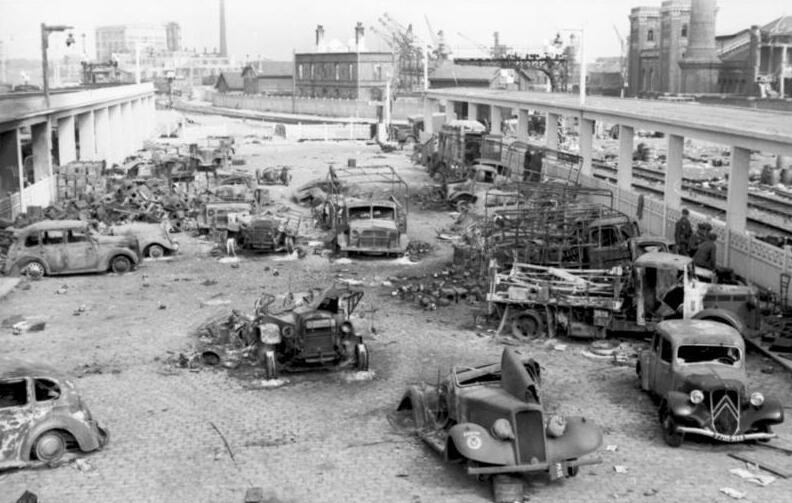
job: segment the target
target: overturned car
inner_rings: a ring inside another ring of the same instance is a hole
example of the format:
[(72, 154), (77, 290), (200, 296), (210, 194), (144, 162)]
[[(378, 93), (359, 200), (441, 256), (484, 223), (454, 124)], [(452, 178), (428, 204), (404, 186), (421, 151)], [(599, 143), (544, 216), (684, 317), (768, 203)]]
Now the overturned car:
[(515, 351), (505, 348), (500, 363), (476, 367), (454, 367), (447, 378), (438, 385), (409, 386), (397, 409), (403, 415), (411, 415), (420, 438), (450, 462), (466, 463), (468, 474), (491, 478), (496, 502), (512, 502), (523, 498), (523, 484), (518, 475), (534, 472), (547, 472), (552, 479), (576, 476), (579, 466), (600, 463), (601, 459), (595, 457), (583, 458), (597, 449), (603, 441), (600, 428), (584, 417), (567, 417), (546, 414), (539, 397), (540, 365), (532, 359), (522, 360)]

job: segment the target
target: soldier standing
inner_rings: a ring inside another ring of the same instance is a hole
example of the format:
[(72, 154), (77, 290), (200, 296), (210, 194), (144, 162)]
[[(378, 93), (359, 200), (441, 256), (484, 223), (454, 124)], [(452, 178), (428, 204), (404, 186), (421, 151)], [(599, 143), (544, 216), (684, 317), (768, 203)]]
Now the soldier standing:
[(691, 224), (688, 218), (689, 212), (687, 208), (682, 210), (682, 215), (675, 225), (675, 241), (677, 248), (677, 253), (683, 255), (688, 255), (688, 246), (693, 233)]

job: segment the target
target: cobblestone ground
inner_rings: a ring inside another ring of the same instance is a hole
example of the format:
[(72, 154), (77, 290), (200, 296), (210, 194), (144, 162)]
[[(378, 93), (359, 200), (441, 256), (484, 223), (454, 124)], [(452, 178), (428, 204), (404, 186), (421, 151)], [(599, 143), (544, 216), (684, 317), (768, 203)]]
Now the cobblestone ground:
[[(441, 243), (421, 265), (406, 266), (387, 260), (359, 260), (350, 265), (334, 265), (320, 256), (280, 263), (275, 256), (244, 257), (237, 270), (210, 257), (208, 243), (188, 236), (178, 236), (184, 252), (170, 260), (145, 261), (138, 271), (124, 276), (106, 275), (47, 278), (15, 291), (0, 304), (2, 318), (13, 314), (45, 315), (48, 323), (45, 331), (14, 336), (7, 329), (0, 333), (0, 346), (5, 354), (46, 362), (79, 375), (89, 366), (102, 372), (88, 372), (76, 381), (93, 413), (112, 433), (107, 448), (84, 458), (94, 469), (81, 472), (72, 463), (56, 468), (0, 472), (0, 503), (13, 502), (27, 489), (39, 495), (41, 502), (242, 502), (247, 487), (260, 486), (277, 502), (489, 502), (490, 486), (465, 475), (461, 466), (445, 464), (415, 438), (393, 428), (387, 419), (408, 383), (434, 381), (453, 364), (479, 364), (497, 360), (504, 344), (476, 333), (468, 306), (455, 305), (429, 313), (392, 299), (377, 285), (388, 276), (438, 266), (449, 259), (450, 249)], [(545, 367), (543, 393), (547, 410), (588, 416), (604, 426), (605, 444), (618, 446), (616, 452), (601, 449), (603, 464), (582, 468), (579, 477), (552, 483), (532, 478), (528, 494), (531, 502), (590, 501), (730, 501), (719, 489), (727, 486), (747, 493), (746, 501), (789, 502), (790, 481), (778, 480), (766, 488), (747, 483), (727, 471), (742, 464), (726, 456), (728, 452), (750, 451), (752, 456), (792, 470), (792, 459), (762, 447), (689, 442), (675, 450), (664, 445), (653, 403), (639, 390), (633, 369), (582, 356), (585, 344), (568, 341), (564, 351), (542, 341), (514, 347), (539, 361)], [(369, 337), (373, 379), (359, 380), (353, 371), (290, 375), (282, 388), (263, 388), (260, 379), (230, 375), (224, 370), (190, 371), (168, 367), (164, 359), (191, 348), (191, 330), (215, 312), (235, 308), (250, 310), (257, 293), (304, 289), (339, 275), (357, 278), (369, 286), (364, 302), (377, 309), (373, 322), (376, 332)], [(295, 184), (323, 171), (328, 161), (345, 164), (349, 157), (398, 165), (414, 185), (428, 182), (420, 170), (410, 167), (400, 152), (381, 158), (376, 149), (362, 144), (273, 144), (243, 147), (250, 169), (269, 164), (295, 165)], [(756, 354), (748, 358), (752, 384), (792, 406), (792, 377)], [(428, 241), (449, 219), (444, 213), (411, 213), (411, 236)], [(230, 299), (231, 306), (200, 307), (211, 298)], [(250, 130), (245, 124), (229, 121), (237, 135)], [(782, 437), (792, 437), (789, 424), (777, 428)], [(232, 459), (215, 427), (223, 434), (233, 454)], [(615, 473), (614, 465), (627, 466), (627, 473)], [(87, 309), (77, 317), (72, 313), (82, 304)], [(66, 294), (54, 293), (65, 284)], [(196, 117), (205, 122), (220, 120)]]

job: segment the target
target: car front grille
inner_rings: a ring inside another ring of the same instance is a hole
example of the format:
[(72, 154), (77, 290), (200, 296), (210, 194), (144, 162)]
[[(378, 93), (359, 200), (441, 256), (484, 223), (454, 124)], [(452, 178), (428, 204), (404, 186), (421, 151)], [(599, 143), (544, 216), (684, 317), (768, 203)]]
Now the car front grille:
[(516, 414), (516, 434), (518, 443), (520, 463), (529, 464), (533, 462), (542, 462), (546, 461), (545, 446), (544, 424), (541, 412), (537, 411), (521, 411)]
[(359, 242), (359, 247), (372, 248), (386, 248), (389, 246), (391, 233), (389, 231), (379, 230), (369, 230), (365, 231), (362, 231)]
[(303, 344), (303, 355), (307, 358), (317, 357), (321, 355), (327, 357), (335, 354), (335, 347), (332, 333), (329, 332), (325, 333), (317, 333), (305, 334)]
[(712, 418), (712, 426), (714, 431), (726, 435), (733, 435), (738, 433), (740, 426), (740, 400), (738, 390), (721, 389), (710, 392), (710, 403)]

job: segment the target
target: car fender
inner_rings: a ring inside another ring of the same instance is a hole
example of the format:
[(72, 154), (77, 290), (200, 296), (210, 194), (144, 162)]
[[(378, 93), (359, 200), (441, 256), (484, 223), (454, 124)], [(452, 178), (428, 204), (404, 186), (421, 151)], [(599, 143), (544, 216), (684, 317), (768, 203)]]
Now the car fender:
[(67, 415), (60, 415), (54, 416), (52, 415), (40, 423), (30, 430), (22, 446), (20, 454), (24, 461), (29, 461), (32, 448), (37, 438), (42, 434), (48, 431), (55, 430), (60, 430), (65, 431), (72, 435), (83, 452), (88, 452), (96, 450), (101, 447), (101, 441), (88, 423)]
[(450, 429), (446, 444), (445, 456), (447, 461), (455, 461), (466, 459), (483, 463), (497, 465), (506, 465), (517, 464), (512, 441), (505, 441), (494, 438), (486, 428), (474, 423), (462, 423), (454, 426)]
[(9, 273), (16, 267), (21, 267), (29, 262), (34, 261), (39, 262), (44, 265), (45, 270), (47, 274), (51, 274), (51, 270), (48, 261), (39, 256), (33, 255), (24, 255), (8, 263), (11, 264), (6, 266), (7, 271), (5, 272)]
[(665, 397), (665, 401), (672, 416), (678, 418), (686, 418), (690, 416), (694, 413), (697, 406), (691, 403), (689, 394), (677, 391), (669, 391)]
[(585, 417), (574, 416), (570, 417), (566, 417), (566, 427), (563, 434), (556, 438), (548, 437), (546, 441), (546, 450), (549, 462), (553, 462), (571, 459), (575, 459), (595, 451), (602, 445), (603, 439), (602, 431), (600, 427), (592, 421), (587, 420)]
[(731, 326), (737, 330), (741, 334), (745, 334), (745, 326), (743, 322), (734, 312), (720, 308), (706, 308), (692, 316), (693, 319), (710, 320), (726, 324)]
[(453, 203), (460, 200), (469, 200), (474, 203), (476, 202), (477, 196), (471, 192), (467, 191), (459, 191), (461, 192), (456, 192), (450, 195), (448, 199), (449, 203)]
[(783, 422), (784, 418), (784, 409), (780, 401), (774, 398), (767, 397), (761, 407), (756, 408), (752, 406), (744, 410), (743, 415), (744, 422), (748, 423), (752, 426), (758, 423), (773, 424), (779, 424)]
[(648, 351), (642, 351), (639, 355), (636, 365), (636, 372), (638, 375), (640, 382), (641, 389), (644, 391), (650, 391), (649, 360), (649, 356)]
[(336, 237), (336, 240), (339, 247), (343, 249), (348, 247), (349, 240), (347, 235), (343, 233), (338, 233)]
[(401, 251), (406, 250), (409, 244), (409, 237), (405, 234), (407, 233), (401, 233), (399, 240), (399, 246)]

